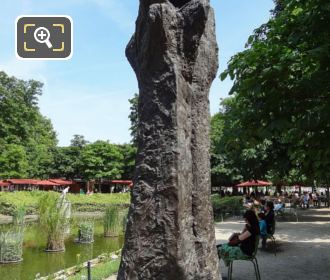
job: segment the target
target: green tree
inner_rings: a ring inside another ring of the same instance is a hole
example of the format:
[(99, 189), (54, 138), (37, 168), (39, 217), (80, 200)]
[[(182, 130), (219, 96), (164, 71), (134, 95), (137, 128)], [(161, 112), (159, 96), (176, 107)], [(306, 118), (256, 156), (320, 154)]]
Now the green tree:
[[(11, 176), (15, 177), (24, 177), (47, 178), (49, 174), (51, 163), (53, 159), (53, 152), (57, 143), (56, 134), (49, 119), (41, 115), (38, 106), (38, 98), (42, 93), (42, 83), (33, 80), (25, 81), (10, 77), (5, 72), (0, 72), (0, 145), (5, 154), (4, 147), (15, 147), (19, 153), (23, 162), (16, 165), (12, 165)], [(28, 167), (25, 171), (25, 159), (28, 163)], [(4, 174), (9, 171), (0, 170), (0, 173)], [(7, 145), (17, 145), (15, 146), (5, 146)]]
[(224, 80), (228, 75), (235, 81), (230, 93), (236, 98), (234, 108), (240, 124), (244, 129), (240, 135), (241, 141), (254, 141), (250, 148), (261, 144), (267, 141), (272, 152), (268, 154), (268, 160), (273, 162), (272, 166), (268, 166), (268, 173), (290, 180), (301, 180), (308, 178), (309, 182), (315, 179), (321, 182), (329, 182), (330, 166), (330, 149), (327, 143), (330, 136), (330, 110), (329, 87), (330, 73), (329, 69), (330, 61), (330, 7), (327, 0), (282, 0), (276, 2), (276, 6), (271, 19), (255, 31), (248, 41), (246, 50), (235, 55), (230, 61), (227, 70), (220, 76)]
[(99, 179), (103, 178), (116, 179), (120, 179), (124, 171), (123, 170), (124, 165), (123, 160), (124, 158), (118, 146), (110, 143), (106, 141), (97, 141), (93, 143), (86, 145), (82, 151), (81, 158), (83, 174), (85, 179)]
[(124, 166), (123, 167), (123, 171), (122, 178), (125, 179), (132, 179), (134, 175), (135, 167), (135, 161), (137, 152), (137, 148), (132, 144), (121, 144), (123, 145), (118, 145), (118, 149), (119, 148), (121, 153), (123, 156), (123, 162)]
[(26, 178), (28, 174), (28, 169), (29, 165), (25, 149), (21, 145), (13, 144), (6, 144), (0, 147), (0, 178), (6, 179), (11, 178)]
[(75, 134), (71, 140), (71, 147), (75, 147), (82, 148), (86, 146), (89, 142), (87, 141), (83, 135), (79, 135)]
[(81, 163), (77, 164), (77, 158), (75, 157), (76, 153), (71, 146), (67, 147), (56, 147), (55, 151), (54, 152), (54, 158), (52, 166), (51, 175), (52, 178), (61, 178), (63, 177), (69, 179), (81, 178), (81, 176), (79, 176), (79, 172), (77, 170), (77, 165), (81, 166)]
[(90, 143), (81, 135), (74, 135), (71, 141), (71, 145), (67, 147), (56, 147), (54, 154), (54, 159), (52, 167), (53, 167), (52, 173), (52, 177), (59, 178), (64, 177), (68, 179), (75, 179), (79, 178), (80, 179), (84, 178), (83, 164), (82, 159), (82, 153), (84, 149)]

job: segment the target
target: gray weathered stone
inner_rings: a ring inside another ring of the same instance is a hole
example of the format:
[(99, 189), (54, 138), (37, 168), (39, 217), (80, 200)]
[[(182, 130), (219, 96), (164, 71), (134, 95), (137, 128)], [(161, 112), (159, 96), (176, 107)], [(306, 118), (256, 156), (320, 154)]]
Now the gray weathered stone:
[(221, 279), (216, 251), (210, 192), (209, 123), (209, 105), (208, 96), (211, 83), (215, 77), (218, 65), (217, 48), (215, 33), (214, 14), (208, 0), (140, 0), (140, 6), (135, 33), (127, 47), (126, 54), (137, 76), (140, 91), (139, 102), (138, 152), (133, 192), (121, 265), (117, 279), (141, 279), (178, 280), (183, 279), (206, 280)]

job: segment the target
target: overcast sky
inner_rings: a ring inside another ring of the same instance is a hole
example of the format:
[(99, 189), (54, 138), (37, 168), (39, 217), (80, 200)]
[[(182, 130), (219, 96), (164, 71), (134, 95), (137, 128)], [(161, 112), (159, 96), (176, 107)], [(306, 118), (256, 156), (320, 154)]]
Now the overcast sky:
[[(129, 123), (129, 105), (128, 101), (138, 89), (135, 76), (124, 54), (125, 47), (134, 31), (139, 1), (135, 0), (23, 0), (1, 0), (0, 19), (0, 70), (4, 70), (10, 75), (25, 79), (36, 79), (44, 82), (44, 91), (39, 103), (42, 114), (50, 118), (58, 135), (59, 142), (61, 146), (69, 145), (71, 139), (74, 134), (84, 135), (88, 141), (103, 140), (109, 140), (114, 143), (130, 142)], [(69, 15), (73, 19), (74, 29), (74, 50), (72, 59), (67, 61), (19, 61), (15, 56), (15, 18), (21, 15)], [(239, 51), (243, 50), (248, 37), (256, 28), (269, 19), (270, 15), (269, 11), (273, 8), (273, 0), (211, 0), (216, 16), (217, 38), (220, 50), (219, 59), (220, 64), (219, 73), (224, 70), (230, 57)], [(211, 114), (216, 113), (219, 108), (220, 98), (226, 97), (232, 84), (230, 80), (222, 82), (217, 77), (212, 86), (210, 96)]]

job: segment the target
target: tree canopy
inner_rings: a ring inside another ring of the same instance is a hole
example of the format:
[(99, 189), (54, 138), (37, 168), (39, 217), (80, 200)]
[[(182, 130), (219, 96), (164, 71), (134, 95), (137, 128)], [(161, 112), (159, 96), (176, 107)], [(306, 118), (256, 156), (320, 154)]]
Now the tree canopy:
[[(45, 179), (49, 178), (86, 179), (131, 179), (134, 172), (136, 148), (131, 144), (113, 144), (106, 141), (97, 141), (91, 144), (81, 135), (74, 135), (70, 146), (62, 147), (57, 146), (57, 137), (50, 120), (41, 114), (38, 107), (38, 99), (42, 92), (42, 83), (33, 80), (27, 81), (21, 80), (14, 77), (9, 77), (5, 72), (0, 72), (0, 179), (15, 178), (32, 178)], [(137, 123), (132, 111), (131, 118)], [(132, 101), (132, 107), (134, 107), (135, 101)]]
[(28, 176), (42, 178), (47, 177), (50, 171), (50, 166), (53, 159), (52, 151), (54, 150), (57, 144), (56, 134), (49, 119), (48, 119), (41, 114), (38, 107), (38, 98), (42, 92), (42, 83), (33, 80), (25, 81), (10, 77), (5, 72), (0, 72), (0, 174), (1, 178), (6, 178), (13, 177), (20, 178)]
[[(328, 144), (330, 135), (330, 97), (329, 92), (330, 68), (330, 3), (325, 0), (282, 0), (277, 2), (271, 18), (267, 23), (260, 26), (249, 38), (245, 50), (232, 57), (228, 64), (228, 68), (220, 75), (222, 80), (228, 76), (235, 81), (230, 93), (231, 97), (222, 103), (222, 113), (213, 117), (213, 127), (221, 127), (222, 131), (219, 143), (219, 136), (213, 139), (213, 153), (218, 156), (229, 158), (228, 164), (223, 165), (227, 168), (231, 167), (231, 175), (235, 174), (233, 167), (238, 168), (241, 176), (247, 179), (251, 179), (255, 177), (267, 177), (279, 183), (310, 182), (315, 180), (319, 183), (329, 182), (330, 162), (330, 148)], [(222, 160), (218, 160), (213, 168), (213, 173), (221, 167)]]

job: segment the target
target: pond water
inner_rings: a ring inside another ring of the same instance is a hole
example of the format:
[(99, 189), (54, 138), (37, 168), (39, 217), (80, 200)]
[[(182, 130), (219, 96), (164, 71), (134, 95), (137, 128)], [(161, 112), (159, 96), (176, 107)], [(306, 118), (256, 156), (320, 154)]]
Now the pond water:
[[(74, 242), (78, 230), (76, 226), (71, 226), (71, 232), (65, 242), (66, 249), (65, 252), (57, 253), (47, 253), (44, 251), (46, 243), (46, 236), (41, 233), (37, 223), (32, 223), (27, 225), (24, 235), (23, 252), (23, 262), (16, 264), (0, 264), (0, 280), (34, 280), (37, 273), (40, 273), (41, 276), (45, 276), (63, 269), (68, 268), (88, 260), (94, 258), (103, 253), (107, 253), (115, 251), (121, 248), (125, 237), (121, 236), (116, 238), (107, 238), (103, 237), (103, 226), (101, 220), (95, 220), (94, 237), (94, 243), (90, 244), (78, 244)], [(10, 225), (1, 225), (0, 230), (4, 230)]]

